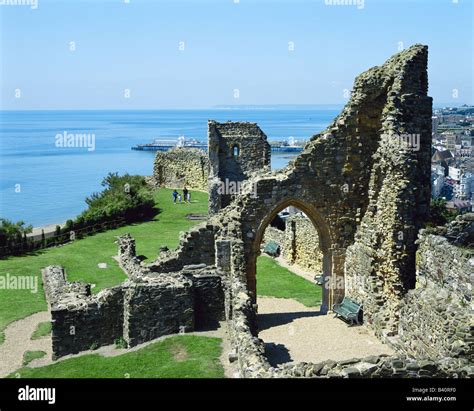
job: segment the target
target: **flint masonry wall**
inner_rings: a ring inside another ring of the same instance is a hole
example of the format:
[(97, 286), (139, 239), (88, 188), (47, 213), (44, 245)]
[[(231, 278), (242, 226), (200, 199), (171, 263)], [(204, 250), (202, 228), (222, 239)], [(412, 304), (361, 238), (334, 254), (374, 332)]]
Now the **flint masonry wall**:
[(318, 234), (311, 221), (306, 217), (299, 215), (292, 215), (286, 221), (286, 227), (284, 231), (271, 227), (267, 227), (263, 240), (265, 244), (269, 241), (274, 241), (280, 245), (281, 253), (282, 258), (289, 264), (294, 264), (307, 271), (320, 275), (323, 269), (323, 255), (320, 249)]
[(180, 272), (154, 273), (138, 262), (135, 253), (135, 241), (128, 234), (118, 239), (119, 247), (118, 260), (130, 279), (118, 286), (103, 290), (96, 295), (91, 295), (89, 285), (85, 284), (67, 282), (63, 268), (56, 266), (49, 266), (42, 271), (45, 293), (49, 302), (52, 316), (53, 360), (65, 355), (115, 343), (121, 337), (130, 347), (165, 335), (192, 331), (196, 328), (203, 329), (216, 326), (224, 318), (224, 292), (221, 278), (213, 267), (208, 267), (203, 264), (196, 266), (185, 266)]
[(58, 266), (49, 266), (42, 270), (43, 282), (46, 296), (50, 305), (52, 320), (52, 343), (53, 359), (69, 354), (98, 347), (104, 345), (112, 344), (116, 338), (121, 337), (123, 333), (123, 291), (121, 286), (114, 287), (100, 292), (92, 297), (90, 293), (90, 287), (84, 284), (70, 283), (66, 281), (64, 270)]
[[(464, 248), (454, 245), (444, 236), (434, 235), (427, 230), (423, 230), (419, 238), (417, 285), (415, 289), (408, 292), (403, 301), (400, 313), (398, 336), (395, 340), (398, 350), (403, 352), (412, 357), (419, 357), (435, 359), (446, 357), (458, 357), (467, 358), (474, 364), (474, 320), (472, 304), (472, 285), (474, 281), (474, 248)], [(474, 213), (471, 217), (474, 224)], [(471, 232), (474, 234), (474, 225)]]
[(434, 359), (420, 358), (408, 358), (404, 355), (390, 356), (381, 355), (335, 362), (330, 360), (314, 364), (309, 363), (286, 364), (273, 367), (269, 364), (265, 356), (265, 347), (264, 342), (254, 335), (252, 322), (254, 310), (252, 300), (247, 291), (245, 284), (239, 280), (239, 271), (230, 273), (233, 278), (231, 283), (232, 307), (228, 322), (229, 326), (229, 333), (233, 350), (229, 355), (230, 361), (237, 362), (240, 372), (240, 376), (244, 378), (384, 378), (420, 378), (424, 377), (447, 378), (471, 378), (474, 374), (474, 368), (472, 361), (465, 357), (459, 358), (446, 357)]
[(283, 246), (282, 251), (283, 258), (291, 264), (295, 264), (308, 271), (318, 274), (322, 274), (323, 256), (320, 249), (318, 234), (311, 221), (306, 217), (298, 215), (293, 215), (287, 219)]
[(179, 244), (177, 250), (171, 253), (164, 258), (159, 258), (152, 263), (146, 266), (146, 270), (157, 273), (164, 273), (182, 270), (185, 265), (199, 264), (203, 264), (211, 266), (215, 266), (215, 248), (214, 239), (218, 228), (212, 224), (208, 223), (203, 223), (196, 226), (187, 232), (181, 235)]
[(173, 276), (161, 276), (157, 278), (142, 280), (127, 283), (124, 287), (124, 308), (123, 312), (124, 320), (124, 339), (130, 347), (141, 343), (152, 340), (164, 335), (174, 334), (180, 332), (194, 331), (194, 295), (191, 281), (180, 275)]
[[(346, 294), (364, 305), (364, 321), (376, 330), (379, 335), (396, 335), (403, 296), (415, 286), (415, 239), (428, 214), (430, 197), (430, 161), (432, 100), (427, 95), (428, 84), (426, 71), (427, 63), (427, 48), (415, 46), (389, 59), (382, 67), (372, 69), (359, 76), (354, 87), (355, 94), (365, 93), (373, 102), (364, 115), (364, 122), (370, 124), (379, 120), (381, 131), (377, 137), (378, 145), (372, 157), (374, 161), (370, 174), (367, 195), (369, 202), (366, 210), (361, 216), (353, 244), (347, 248), (345, 266)], [(400, 143), (407, 135), (419, 137), (419, 147), (412, 147)], [(381, 97), (385, 108), (377, 120), (373, 111)]]
[(153, 174), (154, 182), (158, 187), (181, 188), (185, 186), (189, 189), (194, 189), (203, 191), (207, 191), (208, 187), (209, 163), (208, 155), (203, 150), (188, 148), (176, 148), (165, 152), (157, 152), (154, 164)]

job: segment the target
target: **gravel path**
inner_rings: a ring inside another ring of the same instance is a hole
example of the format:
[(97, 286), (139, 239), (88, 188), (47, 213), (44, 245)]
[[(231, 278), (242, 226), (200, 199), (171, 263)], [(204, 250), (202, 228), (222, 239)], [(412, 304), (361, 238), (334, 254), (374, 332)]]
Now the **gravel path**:
[(8, 325), (5, 331), (5, 339), (4, 343), (0, 345), (0, 377), (4, 377), (21, 367), (23, 360), (23, 354), (27, 351), (45, 351), (47, 355), (38, 361), (44, 361), (51, 358), (52, 352), (52, 344), (50, 335), (35, 340), (31, 340), (32, 335), (39, 323), (52, 320), (48, 311), (44, 311), (32, 315), (21, 320), (16, 321)]
[(267, 355), (271, 364), (275, 365), (287, 362), (321, 362), (329, 359), (337, 361), (373, 355), (386, 354), (390, 355), (394, 353), (388, 346), (383, 344), (364, 326), (358, 326), (350, 327), (340, 319), (336, 319), (331, 315), (321, 315), (318, 308), (309, 308), (294, 300), (269, 297), (258, 297), (258, 322), (260, 330), (259, 337), (265, 341), (266, 345)]

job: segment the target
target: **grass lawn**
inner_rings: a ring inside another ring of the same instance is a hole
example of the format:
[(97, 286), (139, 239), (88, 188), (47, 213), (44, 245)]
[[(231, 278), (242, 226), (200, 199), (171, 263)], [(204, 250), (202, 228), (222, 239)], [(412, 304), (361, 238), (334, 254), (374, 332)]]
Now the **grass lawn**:
[(284, 267), (280, 266), (275, 260), (267, 256), (263, 255), (257, 258), (257, 272), (256, 276), (257, 282), (257, 295), (264, 296), (270, 296), (284, 298), (291, 298), (296, 300), (308, 307), (312, 307), (320, 305), (322, 300), (322, 288), (299, 276), (293, 273)]
[[(47, 310), (47, 306), (41, 282), (41, 268), (54, 264), (62, 265), (66, 270), (69, 281), (83, 281), (94, 284), (93, 292), (96, 293), (105, 288), (118, 284), (127, 278), (112, 256), (117, 254), (116, 236), (129, 232), (136, 239), (137, 253), (147, 256), (149, 260), (155, 260), (159, 247), (165, 245), (172, 249), (178, 245), (180, 231), (185, 231), (195, 225), (196, 221), (188, 220), (185, 216), (189, 213), (207, 213), (207, 193), (192, 191), (192, 204), (172, 204), (172, 189), (160, 189), (155, 194), (156, 205), (163, 210), (151, 221), (135, 224), (98, 234), (58, 247), (41, 250), (32, 255), (8, 258), (0, 261), (0, 275), (21, 276), (36, 276), (38, 280), (38, 293), (33, 293), (29, 290), (12, 290), (0, 289), (0, 343), (3, 342), (3, 330), (10, 322), (24, 318), (36, 312)], [(98, 263), (107, 263), (107, 269), (98, 268)]]
[(26, 351), (23, 356), (23, 366), (25, 366), (29, 364), (32, 361), (36, 359), (42, 358), (47, 355), (47, 353), (43, 351)]
[(35, 368), (23, 368), (10, 375), (12, 378), (19, 374), (21, 378), (224, 378), (224, 370), (219, 359), (221, 352), (221, 339), (186, 335), (169, 338), (149, 345), (139, 350), (112, 357), (104, 357), (97, 354), (92, 354), (57, 362), (51, 365)]
[(43, 322), (39, 323), (37, 327), (33, 333), (31, 337), (32, 340), (38, 339), (42, 337), (50, 334), (52, 329), (52, 325), (50, 321), (45, 321), (47, 322)]

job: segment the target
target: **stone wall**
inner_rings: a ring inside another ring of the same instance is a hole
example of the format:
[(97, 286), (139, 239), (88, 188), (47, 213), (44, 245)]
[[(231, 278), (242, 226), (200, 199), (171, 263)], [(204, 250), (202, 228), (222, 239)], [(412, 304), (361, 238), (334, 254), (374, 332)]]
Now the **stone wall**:
[(53, 360), (62, 356), (111, 344), (123, 334), (123, 291), (121, 286), (114, 287), (100, 292), (96, 295), (91, 295), (89, 286), (66, 282), (64, 270), (58, 266), (49, 266), (42, 270), (43, 283), (50, 307), (52, 320), (52, 344)]
[(400, 313), (400, 321), (398, 329), (398, 337), (394, 341), (398, 349), (410, 356), (437, 359), (445, 357), (456, 357), (469, 358), (474, 364), (474, 320), (472, 304), (472, 287), (474, 280), (474, 248), (462, 248), (451, 244), (447, 238), (431, 234), (428, 230), (423, 230), (420, 236), (417, 263), (418, 272), (416, 288), (408, 292), (403, 301)]
[(129, 346), (134, 346), (141, 343), (152, 340), (164, 335), (194, 331), (194, 296), (192, 286), (192, 282), (182, 276), (176, 275), (174, 276), (162, 276), (144, 281), (128, 282), (124, 287), (124, 322), (123, 337)]
[(181, 188), (185, 186), (189, 189), (194, 189), (203, 191), (207, 191), (208, 187), (209, 163), (207, 154), (203, 150), (188, 148), (176, 148), (165, 152), (158, 151), (154, 163), (153, 176), (154, 184), (160, 187)]
[(274, 241), (280, 245), (281, 253), (282, 258), (289, 264), (294, 264), (306, 271), (319, 275), (323, 273), (323, 255), (320, 249), (318, 234), (313, 224), (307, 217), (295, 214), (286, 219), (286, 225), (285, 232), (270, 226), (265, 231), (263, 241), (263, 245), (270, 241)]
[(307, 217), (298, 215), (293, 215), (286, 220), (286, 225), (284, 241), (282, 249), (282, 254), (284, 259), (291, 264), (295, 264), (303, 269), (314, 273), (318, 275), (322, 273), (323, 257), (322, 253), (320, 249), (318, 234), (312, 223)]
[(238, 191), (236, 184), (248, 180), (255, 172), (270, 172), (270, 162), (271, 150), (266, 136), (256, 123), (242, 122), (234, 122), (220, 123), (210, 120), (208, 124), (208, 144), (210, 169), (208, 186), (209, 194), (209, 212), (211, 216), (216, 213), (222, 208), (226, 207), (235, 198)]
[[(365, 109), (363, 124), (379, 123), (378, 147), (372, 156), (374, 163), (371, 168), (367, 193), (368, 206), (360, 218), (354, 243), (347, 248), (345, 263), (345, 274), (346, 294), (364, 305), (364, 320), (379, 333), (386, 336), (396, 334), (402, 300), (405, 294), (415, 286), (415, 242), (418, 230), (422, 227), (428, 216), (430, 196), (430, 164), (432, 99), (427, 96), (428, 82), (426, 69), (427, 65), (427, 49), (415, 46), (387, 60), (383, 67), (371, 69), (357, 78), (352, 96), (362, 93), (371, 97), (372, 104)], [(383, 113), (375, 115), (381, 90), (385, 90)], [(417, 147), (404, 143), (409, 138), (418, 140)]]
[(285, 231), (269, 226), (265, 231), (264, 237), (262, 243), (262, 247), (261, 247), (263, 250), (264, 245), (271, 241), (273, 241), (280, 245), (280, 248), (282, 248), (284, 243), (285, 237)]
[(215, 266), (215, 237), (217, 229), (214, 225), (206, 222), (198, 225), (194, 227), (186, 233), (182, 233), (178, 247), (175, 251), (166, 254), (165, 258), (159, 258), (152, 263), (146, 266), (145, 270), (149, 270), (156, 273), (164, 273), (182, 270), (185, 265), (196, 264), (203, 264), (211, 266)]
[[(383, 355), (339, 361), (330, 360), (318, 363), (295, 363), (285, 364), (273, 367), (269, 364), (265, 356), (265, 346), (263, 341), (254, 335), (252, 328), (253, 309), (252, 300), (248, 294), (245, 285), (233, 277), (232, 284), (231, 301), (228, 302), (232, 305), (232, 315), (228, 322), (230, 338), (233, 350), (229, 355), (229, 360), (238, 364), (240, 377), (247, 378), (421, 378), (425, 377), (440, 378), (472, 378), (474, 374), (474, 367), (472, 361), (465, 357), (457, 358), (447, 357), (435, 359), (421, 358), (414, 359), (401, 355), (389, 356)], [(238, 276), (238, 272), (233, 274)]]
[[(119, 248), (118, 257), (119, 264), (129, 276), (129, 280), (117, 286), (100, 291), (97, 295), (91, 295), (90, 285), (79, 283), (69, 283), (62, 268), (58, 266), (50, 266), (43, 269), (42, 274), (45, 292), (51, 310), (52, 322), (53, 359), (106, 345), (112, 344), (122, 337), (129, 347), (169, 334), (180, 333), (217, 326), (219, 322), (225, 319), (224, 308), (224, 293), (222, 279), (213, 266), (208, 266), (204, 264), (183, 266), (181, 262), (173, 265), (181, 266), (178, 271), (170, 271), (165, 273), (153, 272), (135, 257), (135, 240), (127, 234), (118, 239)], [(210, 248), (214, 249), (214, 237), (209, 240)]]

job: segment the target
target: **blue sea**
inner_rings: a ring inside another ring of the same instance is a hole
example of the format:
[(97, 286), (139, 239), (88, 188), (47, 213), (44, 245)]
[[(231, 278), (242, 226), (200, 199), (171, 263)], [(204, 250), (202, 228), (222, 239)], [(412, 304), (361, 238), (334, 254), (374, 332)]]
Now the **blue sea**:
[[(126, 111), (0, 111), (0, 217), (15, 221), (22, 220), (36, 227), (44, 225), (61, 223), (75, 216), (86, 208), (84, 199), (92, 193), (100, 190), (102, 178), (110, 172), (152, 175), (154, 152), (134, 151), (130, 148), (137, 144), (148, 143), (155, 139), (176, 139), (180, 136), (207, 141), (207, 119), (221, 121), (246, 121), (257, 122), (270, 140), (285, 140), (291, 137), (298, 139), (307, 139), (327, 126), (338, 113), (340, 109), (330, 108), (300, 109), (237, 109)], [(95, 134), (95, 147), (61, 147), (57, 135), (66, 133)], [(286, 166), (292, 155), (272, 153), (272, 168), (277, 169)]]

